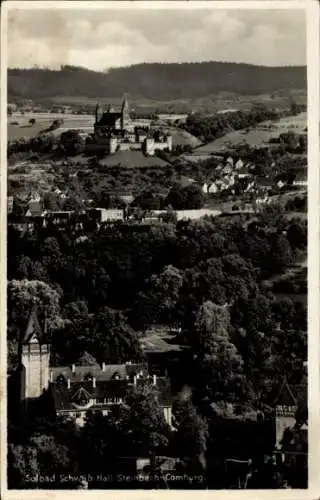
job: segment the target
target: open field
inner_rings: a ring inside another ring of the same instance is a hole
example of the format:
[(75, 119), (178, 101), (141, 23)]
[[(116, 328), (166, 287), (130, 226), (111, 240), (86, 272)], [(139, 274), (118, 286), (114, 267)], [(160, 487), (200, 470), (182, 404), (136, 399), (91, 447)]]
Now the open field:
[(184, 130), (172, 127), (168, 128), (163, 127), (165, 131), (166, 130), (172, 137), (172, 141), (173, 147), (178, 145), (185, 146), (189, 146), (193, 148), (197, 148), (198, 147), (202, 144), (200, 140), (199, 139), (188, 132)]
[[(202, 97), (192, 98), (177, 98), (173, 100), (163, 100), (142, 98), (136, 99), (129, 95), (130, 104), (132, 108), (149, 112), (157, 110), (164, 112), (181, 112), (202, 111), (215, 112), (230, 109), (239, 109), (243, 110), (250, 109), (253, 104), (262, 103), (269, 108), (276, 108), (285, 109), (288, 105), (288, 99), (290, 94), (298, 104), (306, 104), (306, 92), (302, 90), (291, 91), (290, 93), (286, 92), (284, 96), (280, 93), (251, 95), (241, 95), (230, 92), (221, 92)], [(51, 101), (56, 104), (75, 106), (95, 106), (98, 101), (102, 105), (110, 104), (118, 106), (121, 99), (117, 98), (99, 97), (92, 98), (83, 96), (58, 96), (51, 98)]]
[[(45, 129), (56, 119), (62, 119), (64, 124), (53, 132), (58, 135), (65, 131), (72, 129), (78, 129), (88, 133), (92, 133), (95, 119), (94, 115), (85, 114), (79, 115), (56, 113), (14, 113), (8, 120), (8, 140), (15, 140), (21, 138), (31, 138), (36, 136)], [(201, 145), (201, 141), (187, 132), (173, 127), (164, 126), (158, 125), (172, 135), (173, 146), (180, 145), (189, 145), (193, 148)], [(143, 126), (149, 124), (151, 121), (135, 120), (136, 125)], [(29, 125), (29, 120), (33, 118), (37, 121), (33, 126)], [(19, 125), (12, 125), (15, 121)]]
[(233, 131), (207, 144), (196, 149), (196, 154), (204, 153), (205, 154), (217, 153), (241, 145), (245, 145), (262, 147), (267, 145), (272, 138), (277, 138), (281, 134), (290, 131), (298, 133), (303, 133), (307, 125), (307, 113), (302, 113), (296, 116), (288, 117), (273, 122), (269, 121), (263, 122), (256, 127), (251, 129), (244, 129), (236, 131)]
[[(49, 127), (52, 122), (57, 119), (63, 119), (63, 125), (58, 130), (61, 132), (71, 129), (78, 129), (85, 130), (89, 133), (93, 131), (94, 115), (77, 115), (57, 113), (53, 114), (49, 113), (27, 113), (23, 114), (19, 113), (13, 113), (12, 116), (8, 117), (8, 140), (15, 140), (23, 137), (28, 138), (34, 137), (40, 133), (40, 132)], [(37, 122), (32, 126), (29, 125), (29, 121), (33, 117)], [(17, 122), (19, 125), (13, 125), (12, 122)]]

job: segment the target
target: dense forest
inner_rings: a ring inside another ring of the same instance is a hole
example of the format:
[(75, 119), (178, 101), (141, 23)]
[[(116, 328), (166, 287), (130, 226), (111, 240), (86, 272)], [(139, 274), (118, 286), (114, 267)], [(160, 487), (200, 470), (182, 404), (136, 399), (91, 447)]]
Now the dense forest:
[[(245, 227), (241, 224), (211, 218), (190, 222), (184, 221), (151, 226), (148, 231), (126, 231), (121, 225), (98, 231), (92, 221), (85, 228), (85, 236), (71, 225), (68, 234), (60, 231), (50, 224), (38, 233), (21, 236), (11, 227), (8, 232), (8, 278), (9, 342), (13, 350), (26, 321), (32, 296), (36, 297), (47, 316), (53, 337), (53, 347), (59, 362), (72, 362), (85, 351), (102, 361), (103, 356), (115, 362), (130, 359), (135, 352), (139, 356), (136, 331), (143, 330), (153, 323), (181, 326), (185, 336), (183, 340), (197, 351), (199, 340), (194, 331), (199, 314), (208, 314), (208, 308), (202, 309), (207, 301), (217, 304), (231, 303), (232, 323), (242, 344), (240, 329), (247, 331), (247, 341), (256, 342), (262, 331), (265, 336), (266, 348), (272, 348), (268, 339), (279, 319), (287, 329), (296, 331), (300, 343), (306, 328), (306, 317), (299, 304), (286, 304), (285, 310), (280, 309), (270, 291), (263, 287), (263, 280), (282, 272), (298, 258), (302, 256), (307, 244), (307, 227), (303, 221), (288, 221), (270, 208), (270, 212), (261, 214), (258, 220)], [(281, 362), (290, 364), (288, 354), (294, 347), (294, 341)], [(304, 356), (301, 344), (295, 358), (302, 360)], [(294, 370), (290, 369), (287, 377), (295, 377)], [(59, 318), (68, 319), (67, 323), (59, 322)], [(259, 350), (264, 344), (259, 337)], [(250, 355), (248, 361), (252, 364), (254, 358)], [(264, 362), (271, 362), (266, 355)], [(261, 370), (258, 377), (264, 379)]]
[(64, 66), (60, 70), (40, 69), (8, 69), (8, 91), (9, 99), (22, 97), (35, 100), (60, 96), (82, 96), (94, 98), (99, 97), (116, 97), (128, 91), (132, 99), (141, 97), (159, 100), (206, 97), (220, 92), (247, 95), (268, 94), (280, 91), (305, 90), (307, 83), (306, 67), (263, 67), (245, 64), (214, 62), (202, 62), (204, 63), (139, 64), (128, 67), (110, 69), (107, 73), (91, 71), (84, 68), (75, 68), (71, 66)]

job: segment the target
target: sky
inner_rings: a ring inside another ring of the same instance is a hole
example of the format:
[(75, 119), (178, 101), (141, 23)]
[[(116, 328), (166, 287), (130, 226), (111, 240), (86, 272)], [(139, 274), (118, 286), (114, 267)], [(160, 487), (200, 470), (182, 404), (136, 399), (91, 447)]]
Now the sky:
[(269, 66), (306, 65), (306, 24), (303, 10), (203, 10), (179, 9), (173, 10), (145, 9), (67, 10), (57, 9), (10, 10), (8, 20), (8, 66), (19, 68), (41, 67), (58, 68), (63, 64), (82, 66), (94, 70), (102, 71), (112, 67), (127, 66), (143, 62), (189, 62), (212, 61), (242, 62)]

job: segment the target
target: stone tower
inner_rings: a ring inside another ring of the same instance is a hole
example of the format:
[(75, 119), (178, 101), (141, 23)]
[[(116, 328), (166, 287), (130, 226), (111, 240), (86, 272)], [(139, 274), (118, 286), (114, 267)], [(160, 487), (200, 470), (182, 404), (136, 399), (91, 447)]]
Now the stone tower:
[(275, 409), (275, 417), (276, 439), (276, 446), (279, 447), (284, 434), (285, 429), (294, 427), (296, 421), (295, 417), (297, 409), (297, 402), (296, 395), (294, 394), (285, 377), (284, 378), (277, 397), (274, 403)]
[(96, 105), (95, 114), (95, 123), (98, 123), (99, 122), (101, 118), (103, 113), (101, 108), (99, 104)]
[(127, 129), (130, 121), (130, 114), (129, 107), (126, 95), (124, 95), (121, 110), (121, 129), (123, 130)]
[(49, 372), (50, 350), (49, 344), (46, 340), (38, 318), (36, 306), (34, 306), (30, 314), (26, 330), (22, 340), (21, 351), (21, 373), (20, 398), (25, 407), (39, 398), (49, 386)]

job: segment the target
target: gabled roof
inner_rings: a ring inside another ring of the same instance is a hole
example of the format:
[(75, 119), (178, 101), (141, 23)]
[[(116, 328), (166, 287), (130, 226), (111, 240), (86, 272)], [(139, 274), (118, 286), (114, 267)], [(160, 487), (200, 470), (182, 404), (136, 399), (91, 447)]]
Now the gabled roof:
[(66, 379), (70, 379), (71, 384), (84, 382), (90, 376), (95, 378), (97, 382), (114, 380), (118, 376), (122, 380), (126, 380), (127, 376), (132, 377), (141, 371), (146, 371), (146, 367), (144, 363), (134, 363), (132, 364), (109, 364), (105, 365), (104, 369), (99, 365), (75, 366), (75, 371), (73, 372), (71, 366), (61, 366), (52, 368), (52, 372), (53, 382), (55, 382), (59, 376), (63, 375)]
[(37, 342), (41, 344), (45, 343), (44, 334), (39, 322), (36, 305), (34, 305), (30, 314), (25, 332), (22, 340), (22, 344), (29, 344), (35, 342)]
[(284, 378), (279, 391), (274, 401), (274, 406), (280, 405), (287, 406), (303, 406), (307, 404), (307, 384), (295, 385), (291, 385), (287, 382), (286, 378)]

